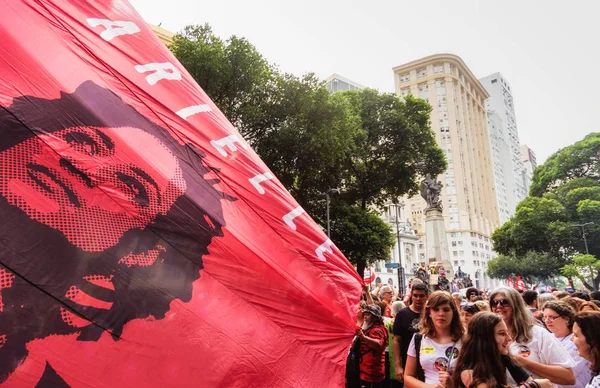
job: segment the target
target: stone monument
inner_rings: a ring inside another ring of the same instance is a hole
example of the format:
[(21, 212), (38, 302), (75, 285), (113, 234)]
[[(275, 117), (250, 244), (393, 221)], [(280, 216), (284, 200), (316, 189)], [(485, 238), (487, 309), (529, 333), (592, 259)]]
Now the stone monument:
[[(443, 210), (440, 198), (441, 190), (443, 186), (440, 182), (428, 175), (421, 181), (421, 195), (427, 203), (425, 210), (426, 254), (426, 258), (430, 267), (433, 265), (436, 267), (443, 266), (446, 279), (451, 280), (454, 278), (454, 271), (452, 267), (448, 245), (444, 219), (442, 210)], [(435, 271), (438, 276), (440, 271)]]

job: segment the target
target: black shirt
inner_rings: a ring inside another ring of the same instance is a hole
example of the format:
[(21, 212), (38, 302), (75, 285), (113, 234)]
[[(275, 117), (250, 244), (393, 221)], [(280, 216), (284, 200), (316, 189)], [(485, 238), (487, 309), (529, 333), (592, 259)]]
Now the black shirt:
[(394, 321), (393, 332), (394, 336), (401, 336), (400, 353), (402, 360), (402, 367), (405, 367), (407, 354), (410, 343), (414, 333), (418, 332), (418, 325), (421, 315), (420, 313), (417, 313), (410, 309), (410, 306), (400, 310), (397, 314)]

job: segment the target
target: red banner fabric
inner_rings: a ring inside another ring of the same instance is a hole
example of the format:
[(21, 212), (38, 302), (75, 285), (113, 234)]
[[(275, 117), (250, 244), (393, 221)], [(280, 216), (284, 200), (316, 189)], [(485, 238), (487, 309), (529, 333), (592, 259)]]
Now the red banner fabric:
[(1, 1), (0, 21), (0, 220), (0, 382), (10, 387), (57, 386), (88, 387), (144, 386), (255, 387), (342, 387), (346, 354), (352, 340), (362, 281), (348, 261), (292, 197), (130, 5), (124, 1)]

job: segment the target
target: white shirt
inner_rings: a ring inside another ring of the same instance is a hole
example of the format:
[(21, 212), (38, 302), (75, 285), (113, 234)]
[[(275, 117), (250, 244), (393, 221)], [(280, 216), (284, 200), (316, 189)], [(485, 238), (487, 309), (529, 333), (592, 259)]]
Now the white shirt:
[[(567, 368), (572, 368), (576, 365), (565, 349), (560, 344), (554, 335), (540, 326), (534, 325), (531, 329), (531, 335), (532, 339), (526, 343), (513, 342), (510, 346), (510, 353), (515, 356), (522, 356), (542, 364), (547, 365), (561, 366)], [(508, 372), (507, 375), (508, 384), (512, 386), (516, 384)], [(534, 378), (541, 378), (539, 376), (532, 374)]]
[(576, 346), (571, 340), (572, 334), (569, 334), (567, 337), (557, 338), (560, 344), (567, 352), (576, 365), (572, 368), (575, 375), (576, 380), (576, 384), (572, 385), (564, 386), (558, 385), (558, 387), (569, 388), (584, 388), (589, 382), (591, 377), (591, 373), (590, 369), (591, 363), (579, 356)]
[[(462, 345), (461, 341), (444, 344), (440, 344), (424, 335), (421, 342), (420, 355), (420, 363), (424, 372), (426, 384), (435, 384), (439, 383), (438, 375), (439, 371), (447, 371), (450, 375), (454, 370), (460, 349)], [(416, 358), (416, 353), (413, 335), (408, 351), (407, 355)], [(448, 371), (448, 360), (454, 346), (454, 349), (450, 367)]]
[(600, 375), (596, 375), (586, 386), (586, 388), (600, 388)]

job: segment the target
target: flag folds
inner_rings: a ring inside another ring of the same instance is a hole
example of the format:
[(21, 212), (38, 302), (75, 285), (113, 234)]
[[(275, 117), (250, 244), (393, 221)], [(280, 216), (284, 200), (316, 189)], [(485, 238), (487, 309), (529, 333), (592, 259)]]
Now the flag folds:
[(99, 387), (133, 386), (268, 387), (331, 387), (342, 386), (346, 353), (352, 339), (362, 280), (343, 255), (304, 211), (130, 5), (124, 1), (76, 2), (53, 0), (15, 2), (2, 0), (0, 18), (0, 218), (0, 383), (8, 387), (46, 386)]

